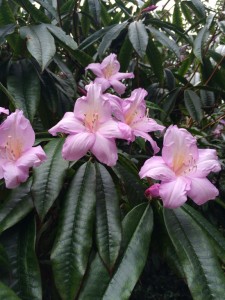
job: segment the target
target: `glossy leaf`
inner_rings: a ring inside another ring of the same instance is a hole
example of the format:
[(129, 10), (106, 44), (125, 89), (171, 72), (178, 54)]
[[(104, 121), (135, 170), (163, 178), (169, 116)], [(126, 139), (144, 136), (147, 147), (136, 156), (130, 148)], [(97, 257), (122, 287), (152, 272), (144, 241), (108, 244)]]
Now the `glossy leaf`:
[(146, 55), (154, 73), (158, 79), (160, 83), (162, 83), (164, 78), (163, 65), (162, 58), (160, 53), (157, 47), (151, 37), (150, 36), (148, 43), (146, 51)]
[(116, 187), (112, 179), (110, 174), (104, 166), (100, 164), (96, 164), (96, 171), (97, 175), (96, 180), (96, 242), (99, 254), (102, 259), (107, 267), (112, 270), (114, 266), (118, 256), (120, 248), (122, 234), (121, 233), (121, 220), (119, 203), (119, 199), (117, 193)]
[(159, 41), (162, 45), (168, 48), (175, 53), (178, 58), (180, 58), (180, 51), (178, 46), (173, 40), (168, 37), (162, 32), (158, 30), (151, 26), (148, 26), (147, 28), (151, 33), (155, 39)]
[(42, 7), (46, 9), (58, 22), (59, 20), (59, 18), (56, 10), (49, 2), (41, 0), (36, 0), (35, 2), (39, 3)]
[(120, 50), (118, 58), (120, 63), (120, 70), (121, 72), (125, 72), (127, 71), (132, 58), (133, 48), (131, 43), (128, 37), (128, 35), (126, 35), (126, 36)]
[(94, 223), (95, 211), (95, 196), (96, 178), (94, 165), (89, 162), (81, 166), (78, 170), (73, 179), (63, 202), (57, 236), (54, 245), (51, 255), (52, 264), (55, 282), (62, 299), (69, 300), (73, 300), (78, 292), (83, 277), (86, 271), (89, 256), (92, 244), (92, 232)]
[(164, 209), (164, 216), (165, 224), (170, 238), (175, 248), (181, 264), (183, 268), (189, 288), (193, 298), (199, 300), (203, 299), (208, 300), (215, 299), (222, 299), (225, 292), (225, 277), (221, 268), (215, 256), (214, 251), (210, 242), (203, 230), (193, 219), (180, 208), (174, 210)]
[(144, 267), (147, 258), (151, 236), (153, 224), (153, 216), (151, 206), (145, 204), (141, 204), (133, 209), (131, 212), (127, 214), (123, 222), (123, 244), (122, 248), (123, 254), (120, 262), (117, 269), (113, 275), (111, 280), (106, 290), (102, 299), (106, 300), (109, 299), (128, 299)]
[(89, 8), (89, 9), (91, 15), (94, 19), (97, 24), (101, 23), (100, 22), (101, 7), (99, 1), (100, 0), (88, 0)]
[(190, 115), (195, 121), (199, 122), (202, 120), (203, 116), (203, 114), (201, 106), (201, 100), (199, 96), (193, 91), (189, 90), (186, 90), (184, 93), (184, 97), (185, 105)]
[(32, 180), (32, 178), (25, 183), (16, 188), (11, 191), (6, 199), (0, 203), (0, 232), (2, 232), (16, 224), (26, 216), (33, 208), (33, 204), (30, 192)]
[(107, 31), (109, 31), (110, 28), (113, 28), (113, 26), (108, 26), (110, 27), (103, 28), (95, 32), (84, 40), (84, 41), (81, 42), (79, 46), (79, 49), (83, 50), (94, 44), (94, 43), (104, 36)]
[(209, 33), (207, 24), (198, 32), (198, 34), (194, 41), (193, 48), (193, 52), (195, 55), (199, 60), (202, 64), (202, 51), (207, 38)]
[(71, 36), (67, 35), (66, 34), (62, 29), (58, 27), (51, 24), (46, 24), (47, 29), (53, 34), (53, 36), (59, 40), (67, 46), (74, 50), (77, 48), (77, 44), (73, 39)]
[(44, 150), (47, 156), (47, 160), (45, 163), (34, 169), (34, 178), (32, 187), (31, 191), (34, 204), (39, 216), (42, 221), (58, 196), (61, 190), (64, 183), (64, 179), (66, 174), (66, 171), (69, 165), (69, 161), (64, 160), (62, 157), (62, 147), (65, 139), (56, 138), (52, 140), (45, 146)]
[(202, 105), (205, 108), (210, 107), (214, 107), (215, 103), (215, 96), (214, 92), (209, 91), (205, 90), (200, 90), (200, 94)]
[(43, 71), (48, 65), (55, 54), (56, 50), (54, 39), (44, 24), (39, 24), (41, 25), (33, 25), (22, 27), (20, 29), (20, 34), (23, 39), (26, 39), (27, 45), (27, 47), (32, 56), (36, 59), (40, 66), (42, 70)]
[(134, 49), (135, 49), (139, 56), (143, 58), (145, 54), (148, 42), (148, 34), (145, 27), (144, 23), (140, 20), (138, 21), (134, 21), (131, 23), (130, 24), (128, 28), (128, 32), (129, 38), (132, 44)]
[(98, 48), (99, 57), (100, 56), (102, 56), (109, 47), (111, 45), (112, 41), (118, 37), (122, 30), (126, 28), (127, 24), (127, 22), (122, 22), (124, 23), (118, 24), (109, 29), (104, 36)]
[(6, 36), (7, 36), (13, 33), (15, 29), (16, 25), (14, 24), (7, 24), (9, 25), (5, 25), (0, 28), (0, 45), (4, 43)]
[(0, 283), (0, 299), (11, 300), (21, 300), (10, 288), (1, 282)]
[[(90, 13), (89, 12), (88, 0), (85, 0), (83, 5), (82, 8), (81, 12), (82, 14), (81, 19), (81, 23), (82, 31), (85, 37), (88, 35), (90, 28), (90, 18), (86, 15)], [(92, 33), (91, 37), (93, 35)]]
[(192, 3), (196, 9), (196, 10), (198, 13), (200, 17), (204, 18), (206, 17), (205, 8), (203, 4), (200, 0), (191, 0)]
[(7, 84), (8, 90), (14, 99), (15, 107), (18, 109), (23, 110), (24, 114), (32, 123), (38, 108), (40, 100), (40, 82), (37, 73), (32, 64), (29, 60), (25, 59), (14, 63), (10, 65), (9, 71), (7, 79)]

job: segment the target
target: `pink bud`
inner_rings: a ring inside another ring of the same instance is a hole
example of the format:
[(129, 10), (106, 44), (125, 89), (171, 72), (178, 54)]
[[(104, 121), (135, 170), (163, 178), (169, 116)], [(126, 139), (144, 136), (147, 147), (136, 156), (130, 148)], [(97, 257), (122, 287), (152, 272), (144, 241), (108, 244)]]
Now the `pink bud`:
[(151, 5), (149, 6), (148, 7), (143, 9), (142, 12), (149, 12), (154, 10), (159, 6)]
[(154, 198), (159, 197), (159, 189), (160, 185), (161, 184), (157, 183), (148, 188), (145, 192), (145, 195), (148, 199), (149, 197)]

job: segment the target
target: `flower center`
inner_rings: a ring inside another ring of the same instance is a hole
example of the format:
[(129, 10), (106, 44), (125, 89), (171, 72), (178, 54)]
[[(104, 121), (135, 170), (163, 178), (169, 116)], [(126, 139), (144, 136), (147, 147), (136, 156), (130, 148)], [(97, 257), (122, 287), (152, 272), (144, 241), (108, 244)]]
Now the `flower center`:
[(178, 176), (180, 175), (184, 175), (184, 176), (191, 172), (193, 172), (197, 170), (196, 160), (191, 156), (188, 161), (186, 161), (186, 157), (184, 154), (180, 154), (176, 156), (173, 161), (173, 170)]
[(92, 132), (96, 132), (96, 131), (98, 128), (98, 121), (99, 117), (98, 113), (87, 113), (89, 114), (84, 114), (84, 125), (87, 129), (88, 131)]
[(21, 155), (22, 151), (22, 146), (21, 142), (17, 139), (13, 139), (12, 136), (8, 136), (6, 141), (5, 146), (0, 149), (0, 156), (5, 159), (12, 161), (16, 161)]
[(108, 79), (114, 74), (114, 70), (113, 63), (112, 65), (111, 63), (107, 65), (103, 70), (103, 74), (104, 74), (106, 79)]

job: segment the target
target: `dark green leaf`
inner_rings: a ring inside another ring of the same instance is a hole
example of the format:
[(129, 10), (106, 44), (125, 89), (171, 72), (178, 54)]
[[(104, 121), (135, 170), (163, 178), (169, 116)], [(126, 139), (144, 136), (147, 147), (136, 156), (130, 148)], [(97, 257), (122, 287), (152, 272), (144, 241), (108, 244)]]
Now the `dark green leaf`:
[(203, 4), (200, 0), (191, 0), (191, 1), (196, 9), (196, 10), (198, 13), (198, 14), (201, 18), (205, 18), (206, 17), (205, 8)]
[(57, 235), (51, 255), (54, 276), (57, 288), (63, 300), (73, 300), (75, 297), (80, 287), (82, 279), (86, 271), (89, 256), (92, 244), (92, 232), (94, 223), (95, 209), (95, 196), (96, 178), (94, 165), (90, 162), (83, 165), (79, 168), (72, 181), (66, 196), (63, 200), (63, 206)]
[(137, 21), (133, 21), (132, 24), (131, 22), (128, 28), (128, 32), (129, 38), (132, 44), (134, 49), (135, 49), (139, 56), (143, 58), (145, 54), (148, 43), (148, 35), (145, 26), (141, 20)]
[(217, 24), (219, 24), (221, 31), (223, 31), (224, 34), (225, 32), (225, 21), (221, 21)]
[(14, 290), (12, 290), (1, 282), (0, 283), (0, 299), (9, 300), (22, 300), (12, 291)]
[(100, 22), (101, 7), (99, 1), (100, 0), (88, 0), (89, 8), (89, 9), (91, 15), (94, 19), (97, 24), (101, 23)]
[(39, 105), (40, 97), (40, 83), (39, 78), (33, 66), (29, 60), (25, 59), (24, 60), (20, 60), (10, 65), (9, 71), (7, 79), (7, 86), (10, 93), (13, 96), (16, 109), (17, 108), (23, 110), (25, 116), (32, 122), (37, 111)]
[(33, 208), (33, 204), (30, 192), (32, 180), (31, 179), (26, 182), (26, 183), (22, 184), (18, 187), (17, 188), (12, 190), (9, 195), (5, 200), (1, 202), (0, 207), (0, 233), (16, 224), (28, 214)]
[(203, 116), (203, 114), (201, 106), (201, 100), (200, 98), (194, 91), (190, 90), (185, 90), (184, 95), (184, 97), (185, 105), (189, 113), (193, 120), (199, 122), (202, 120)]
[(208, 37), (209, 33), (208, 27), (206, 24), (205, 27), (204, 27), (199, 31), (197, 36), (194, 41), (193, 46), (193, 53), (194, 53), (196, 57), (196, 59), (197, 57), (202, 64), (202, 51), (205, 43)]
[(132, 45), (128, 37), (128, 35), (126, 35), (126, 36), (120, 50), (118, 59), (120, 63), (120, 70), (121, 72), (125, 72), (127, 71), (132, 58), (132, 56), (133, 50)]
[(9, 269), (10, 264), (8, 256), (6, 251), (2, 245), (0, 243), (0, 268), (1, 272)]
[(173, 24), (177, 26), (178, 27), (182, 28), (182, 15), (180, 10), (180, 6), (179, 2), (176, 1), (175, 4), (173, 14)]
[[(89, 12), (88, 0), (85, 0), (83, 5), (82, 7), (81, 14), (82, 12), (81, 20), (81, 24), (83, 35), (86, 37), (88, 35), (90, 28), (90, 18), (86, 15), (90, 13)], [(82, 13), (83, 12), (85, 13)]]
[(9, 25), (5, 25), (1, 27), (0, 28), (0, 45), (4, 43), (5, 39), (6, 36), (12, 34), (14, 31), (16, 27), (16, 25), (14, 24), (7, 24)]
[(26, 39), (28, 49), (31, 54), (37, 61), (41, 67), (42, 71), (46, 68), (55, 54), (56, 50), (54, 39), (47, 28), (45, 24), (42, 24), (38, 25), (33, 25), (22, 27), (20, 29), (20, 34), (23, 39)]
[(205, 90), (200, 90), (200, 94), (202, 105), (205, 108), (210, 107), (214, 107), (215, 101), (215, 97), (214, 92), (209, 91)]
[(118, 24), (109, 29), (104, 36), (98, 48), (98, 53), (100, 57), (102, 56), (109, 47), (111, 45), (112, 41), (118, 37), (122, 30), (126, 28), (127, 24), (127, 22), (122, 22), (124, 23)]
[(56, 10), (49, 2), (40, 0), (35, 0), (35, 2), (39, 3), (42, 7), (46, 9), (58, 22), (59, 20), (59, 18)]
[(120, 214), (119, 199), (117, 193), (116, 188), (110, 175), (106, 168), (102, 165), (96, 163), (96, 171), (97, 175), (96, 182), (96, 242), (99, 254), (102, 259), (107, 267), (111, 270), (113, 269), (119, 253), (121, 240), (121, 220)]
[(179, 93), (180, 95), (181, 89), (182, 88), (176, 88), (168, 94), (163, 103), (163, 107), (164, 113), (161, 114), (161, 119), (164, 121), (170, 114), (172, 112), (177, 100)]
[(164, 218), (166, 227), (170, 238), (174, 246), (184, 271), (189, 288), (194, 299), (199, 300), (203, 299), (207, 300), (218, 299), (223, 299), (225, 292), (225, 277), (221, 268), (215, 256), (214, 251), (210, 242), (202, 228), (198, 226), (194, 219), (180, 208), (174, 210), (164, 209)]
[(53, 36), (59, 40), (67, 46), (74, 50), (77, 48), (77, 44), (73, 39), (71, 36), (67, 35), (66, 34), (62, 29), (58, 27), (51, 24), (46, 24), (47, 29), (53, 34)]
[(44, 150), (47, 156), (47, 161), (40, 166), (34, 169), (34, 178), (32, 187), (31, 191), (35, 207), (42, 221), (58, 196), (61, 190), (64, 183), (64, 180), (69, 163), (69, 161), (64, 160), (62, 157), (62, 146), (65, 141), (63, 138), (56, 138), (51, 141), (45, 146)]

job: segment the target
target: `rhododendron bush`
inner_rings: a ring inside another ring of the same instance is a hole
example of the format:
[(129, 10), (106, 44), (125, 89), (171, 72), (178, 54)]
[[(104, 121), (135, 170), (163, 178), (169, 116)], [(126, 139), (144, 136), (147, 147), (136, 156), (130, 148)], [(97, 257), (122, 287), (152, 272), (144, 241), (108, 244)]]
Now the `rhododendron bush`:
[(167, 2), (163, 5), (158, 1), (109, 1), (103, 0), (57, 1), (1, 0), (0, 5), (0, 242), (0, 299), (108, 300), (137, 299), (150, 299), (146, 293), (148, 285), (142, 286), (143, 271), (147, 264), (157, 277), (166, 264), (190, 291), (190, 299), (224, 299), (225, 291), (225, 210), (224, 133), (225, 105), (224, 56), (225, 6), (222, 0), (213, 7), (199, 0)]

